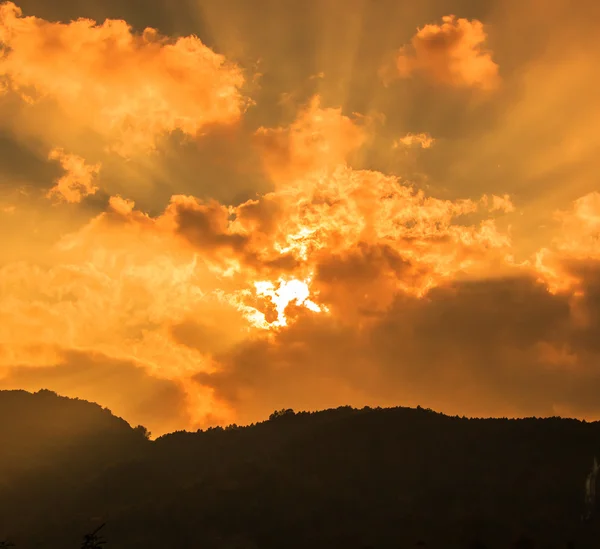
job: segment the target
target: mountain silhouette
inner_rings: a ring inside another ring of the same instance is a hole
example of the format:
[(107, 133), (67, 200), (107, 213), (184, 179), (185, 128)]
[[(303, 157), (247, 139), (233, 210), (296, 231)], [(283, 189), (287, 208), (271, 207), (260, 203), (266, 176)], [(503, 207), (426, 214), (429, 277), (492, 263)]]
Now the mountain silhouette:
[(600, 424), (568, 419), (472, 419), (452, 417), (421, 408), (355, 409), (348, 407), (310, 413), (284, 410), (273, 413), (267, 421), (246, 427), (231, 426), (196, 432), (175, 432), (150, 441), (143, 426), (135, 428), (94, 403), (61, 397), (51, 392), (0, 391), (1, 482), (0, 539), (8, 539), (19, 548), (78, 548), (82, 535), (106, 523), (102, 531), (108, 549), (189, 548), (269, 549), (282, 548), (402, 548), (599, 547), (600, 528), (595, 516), (583, 523), (584, 485), (595, 455), (600, 456)]

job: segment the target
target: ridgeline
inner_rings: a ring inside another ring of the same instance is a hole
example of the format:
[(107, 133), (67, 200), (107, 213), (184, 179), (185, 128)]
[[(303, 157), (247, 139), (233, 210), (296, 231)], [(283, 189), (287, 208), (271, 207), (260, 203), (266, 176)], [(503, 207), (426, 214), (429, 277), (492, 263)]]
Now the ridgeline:
[(179, 431), (150, 441), (144, 427), (133, 427), (96, 404), (58, 396), (51, 392), (0, 391), (0, 539), (7, 539), (18, 549), (80, 547), (82, 536), (102, 524), (107, 549), (330, 549), (473, 548), (548, 547), (600, 547), (600, 521), (595, 517), (584, 523), (584, 483), (595, 455), (600, 456), (600, 424), (569, 419), (471, 419), (446, 416), (423, 408), (355, 409), (347, 407), (313, 413), (275, 412), (267, 421), (245, 427), (214, 428), (193, 433)]

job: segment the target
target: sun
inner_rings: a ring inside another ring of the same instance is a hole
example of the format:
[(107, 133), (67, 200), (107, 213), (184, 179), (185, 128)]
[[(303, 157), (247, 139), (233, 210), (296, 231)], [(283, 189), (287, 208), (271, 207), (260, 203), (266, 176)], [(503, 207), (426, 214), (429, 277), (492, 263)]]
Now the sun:
[(320, 306), (310, 299), (310, 287), (311, 277), (304, 280), (294, 279), (286, 280), (280, 277), (277, 288), (271, 281), (260, 281), (254, 282), (255, 290), (257, 296), (268, 298), (274, 303), (277, 313), (277, 319), (269, 325), (272, 327), (284, 327), (288, 325), (288, 321), (285, 315), (285, 310), (290, 303), (295, 301), (296, 305), (301, 306), (316, 313), (322, 312), (324, 308)]

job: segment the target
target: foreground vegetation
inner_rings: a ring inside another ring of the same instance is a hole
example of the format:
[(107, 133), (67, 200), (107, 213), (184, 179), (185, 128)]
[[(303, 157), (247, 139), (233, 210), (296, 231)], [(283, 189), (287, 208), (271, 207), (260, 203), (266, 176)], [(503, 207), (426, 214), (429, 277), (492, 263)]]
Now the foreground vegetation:
[[(0, 417), (13, 419), (0, 422), (0, 438), (5, 443), (0, 458), (0, 532), (19, 549), (93, 547), (92, 542), (111, 549), (186, 548), (229, 549), (406, 548), (419, 546), (445, 548), (572, 547), (600, 547), (600, 528), (595, 516), (584, 523), (584, 483), (595, 455), (600, 455), (600, 424), (566, 419), (469, 419), (445, 416), (428, 410), (403, 408), (354, 410), (348, 407), (314, 413), (276, 412), (268, 421), (247, 427), (214, 428), (194, 433), (178, 432), (150, 441), (144, 427), (134, 428), (95, 404), (60, 397), (48, 391), (33, 394), (22, 392), (0, 392)], [(80, 532), (92, 531), (106, 521), (105, 539), (89, 540), (82, 546)]]

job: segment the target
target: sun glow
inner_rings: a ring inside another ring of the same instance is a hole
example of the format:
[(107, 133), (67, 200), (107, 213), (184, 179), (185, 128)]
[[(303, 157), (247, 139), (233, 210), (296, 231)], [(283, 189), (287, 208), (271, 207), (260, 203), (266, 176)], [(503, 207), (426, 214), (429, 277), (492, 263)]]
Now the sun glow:
[(304, 281), (296, 279), (286, 280), (280, 278), (278, 288), (271, 281), (259, 281), (254, 283), (256, 294), (263, 297), (268, 297), (275, 306), (277, 313), (277, 319), (269, 326), (279, 327), (288, 326), (288, 321), (284, 312), (289, 304), (295, 301), (296, 305), (300, 306), (317, 313), (322, 312), (323, 309), (313, 301), (309, 299), (310, 293), (309, 286), (311, 279), (307, 277)]

